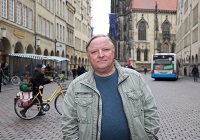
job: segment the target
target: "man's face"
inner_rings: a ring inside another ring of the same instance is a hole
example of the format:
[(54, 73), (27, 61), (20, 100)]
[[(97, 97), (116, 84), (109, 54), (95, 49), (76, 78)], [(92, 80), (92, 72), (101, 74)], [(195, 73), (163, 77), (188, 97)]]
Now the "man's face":
[(42, 70), (44, 73), (45, 69), (46, 68), (41, 68), (41, 72)]
[(93, 39), (89, 46), (87, 50), (87, 55), (94, 70), (105, 70), (113, 65), (114, 55), (114, 47), (112, 43), (105, 37), (98, 37), (94, 39)]

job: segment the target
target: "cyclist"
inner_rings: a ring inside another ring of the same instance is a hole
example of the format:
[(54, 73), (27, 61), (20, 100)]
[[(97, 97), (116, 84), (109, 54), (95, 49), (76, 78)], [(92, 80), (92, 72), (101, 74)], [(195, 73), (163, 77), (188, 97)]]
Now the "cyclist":
[[(44, 85), (49, 83), (53, 82), (53, 79), (45, 78), (44, 75), (46, 66), (42, 64), (38, 64), (35, 69), (34, 73), (31, 79), (31, 83), (33, 84), (33, 95), (35, 95), (39, 92), (38, 89), (40, 89), (43, 94)], [(28, 107), (26, 108), (25, 108), (22, 110), (20, 112), (23, 117), (26, 117), (25, 112), (26, 114), (26, 111), (30, 108)], [(38, 115), (39, 116), (45, 115), (44, 110), (43, 112), (42, 108)], [(39, 95), (38, 97), (41, 103), (42, 103), (42, 96)], [(40, 106), (43, 108), (43, 105)]]
[(65, 76), (65, 71), (63, 69), (61, 73), (59, 76), (59, 77), (61, 80), (61, 82), (64, 82), (65, 78), (64, 80)]

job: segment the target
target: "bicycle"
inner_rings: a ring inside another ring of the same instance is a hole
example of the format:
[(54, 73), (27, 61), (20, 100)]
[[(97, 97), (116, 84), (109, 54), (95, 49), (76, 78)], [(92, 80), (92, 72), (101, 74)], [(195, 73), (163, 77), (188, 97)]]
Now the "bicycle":
[[(2, 80), (5, 80), (5, 83), (8, 84), (11, 82), (13, 85), (19, 85), (21, 83), (21, 79), (17, 75), (10, 76), (10, 74), (7, 76), (6, 74), (4, 78), (2, 78)], [(3, 82), (4, 82), (4, 81)]]
[(64, 98), (67, 88), (65, 89), (62, 88), (61, 83), (61, 79), (55, 79), (57, 80), (53, 80), (59, 85), (57, 87), (48, 99), (46, 99), (42, 98), (43, 104), (42, 102), (43, 107), (44, 108), (42, 108), (41, 103), (37, 96), (41, 95), (42, 97), (42, 94), (40, 90), (39, 91), (33, 98), (30, 105), (28, 110), (26, 112), (26, 117), (22, 116), (20, 112), (23, 108), (18, 106), (19, 98), (17, 95), (14, 99), (14, 108), (16, 115), (22, 119), (26, 120), (30, 120), (38, 116), (38, 115), (41, 110), (42, 109), (46, 112), (50, 110), (50, 104), (55, 98), (54, 105), (56, 110), (61, 116), (62, 114), (62, 102)]

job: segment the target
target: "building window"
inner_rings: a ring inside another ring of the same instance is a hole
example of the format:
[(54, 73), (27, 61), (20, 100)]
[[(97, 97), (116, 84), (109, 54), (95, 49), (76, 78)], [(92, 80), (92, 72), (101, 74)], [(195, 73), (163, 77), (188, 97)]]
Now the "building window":
[(49, 12), (50, 9), (50, 1), (48, 0), (46, 0), (46, 7)]
[(46, 36), (49, 37), (50, 35), (49, 31), (50, 27), (50, 22), (48, 21), (46, 21)]
[(45, 29), (46, 31), (45, 22), (46, 22), (44, 18), (42, 18), (42, 35), (45, 35)]
[(140, 61), (141, 50), (139, 48), (137, 51), (137, 61)]
[(41, 18), (38, 14), (38, 22), (37, 20), (38, 24), (37, 22), (38, 28), (38, 33), (41, 33)]
[(50, 38), (54, 37), (52, 36), (53, 32), (53, 25), (54, 24), (50, 23)]
[(169, 22), (165, 21), (167, 22), (164, 22), (162, 26), (162, 30), (163, 40), (170, 40), (170, 26)]
[(62, 26), (61, 24), (59, 29), (60, 33), (60, 37), (59, 40), (62, 41)]
[(144, 51), (144, 61), (148, 61), (148, 50), (146, 48)]
[(32, 14), (32, 10), (30, 9), (28, 9), (28, 28), (31, 29), (32, 29), (32, 19), (33, 15)]
[(49, 3), (50, 7), (50, 12), (53, 13), (53, 1), (51, 0), (49, 1), (50, 5)]
[(2, 0), (2, 16), (3, 18), (7, 18), (7, 0)]
[(175, 53), (175, 48), (176, 44), (174, 43), (172, 43), (171, 52), (171, 53)]
[(199, 14), (198, 9), (198, 3), (193, 10), (193, 26), (195, 26), (198, 22), (198, 12)]
[(17, 14), (16, 21), (19, 25), (20, 23), (21, 25), (21, 7), (22, 5), (19, 1), (17, 4), (17, 12), (16, 16)]
[(13, 21), (14, 21), (14, 0), (10, 0), (10, 20)]
[(25, 6), (23, 6), (23, 15), (22, 20), (23, 18), (22, 22), (23, 20), (23, 26), (26, 27), (26, 19), (27, 11), (27, 7)]
[(143, 20), (142, 23), (141, 21), (138, 27), (138, 40), (146, 40), (146, 24)]
[(42, 0), (42, 6), (45, 7), (45, 0)]
[(58, 41), (59, 38), (59, 24), (57, 22), (57, 26), (56, 37)]

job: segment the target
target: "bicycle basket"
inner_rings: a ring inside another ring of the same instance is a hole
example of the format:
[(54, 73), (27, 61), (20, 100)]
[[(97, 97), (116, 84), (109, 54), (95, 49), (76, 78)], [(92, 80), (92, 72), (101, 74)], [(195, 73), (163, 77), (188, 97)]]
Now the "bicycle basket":
[(33, 94), (32, 96), (33, 93), (31, 92), (18, 92), (17, 94), (18, 102), (18, 106), (22, 108), (27, 107), (32, 103)]
[(23, 108), (25, 108), (29, 106), (30, 104), (31, 106), (32, 100), (33, 99), (28, 100), (24, 101), (26, 100), (20, 99), (18, 96), (18, 107)]

